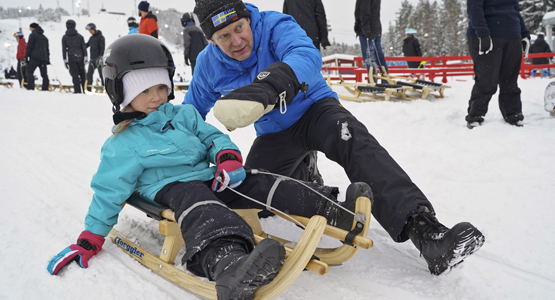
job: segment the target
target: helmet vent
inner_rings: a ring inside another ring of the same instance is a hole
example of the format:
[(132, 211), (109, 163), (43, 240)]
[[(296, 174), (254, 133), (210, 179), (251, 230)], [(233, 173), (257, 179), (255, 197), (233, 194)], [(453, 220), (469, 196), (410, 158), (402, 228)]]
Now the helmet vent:
[(137, 61), (133, 62), (130, 62), (130, 65), (144, 64), (146, 62), (144, 61)]

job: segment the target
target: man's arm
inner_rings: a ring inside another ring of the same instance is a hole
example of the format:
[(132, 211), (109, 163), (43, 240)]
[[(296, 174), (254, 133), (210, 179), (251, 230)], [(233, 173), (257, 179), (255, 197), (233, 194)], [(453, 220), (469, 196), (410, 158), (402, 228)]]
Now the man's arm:
[(321, 41), (328, 40), (327, 21), (325, 10), (323, 4), (321, 0), (316, 0), (315, 7), (316, 19), (318, 24), (319, 32), (319, 37)]
[(482, 37), (490, 35), (490, 32), (486, 20), (483, 7), (485, 0), (467, 0), (467, 7), (468, 17), (471, 25), (475, 32), (478, 37)]

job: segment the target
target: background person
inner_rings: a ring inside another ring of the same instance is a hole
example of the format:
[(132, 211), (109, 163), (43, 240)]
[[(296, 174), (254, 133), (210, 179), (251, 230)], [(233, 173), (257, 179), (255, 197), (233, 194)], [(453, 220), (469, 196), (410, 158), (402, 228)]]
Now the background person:
[(136, 19), (133, 17), (129, 17), (127, 20), (128, 27), (129, 31), (128, 34), (140, 33), (139, 32), (139, 24), (136, 23)]
[(328, 35), (327, 20), (325, 10), (321, 0), (285, 0), (283, 6), (283, 13), (291, 15), (296, 21), (305, 31), (309, 38), (311, 38), (316, 48), (320, 50), (321, 45), (324, 49), (331, 45), (328, 39)]
[(35, 83), (34, 72), (37, 67), (39, 68), (42, 79), (42, 84), (41, 91), (49, 91), (49, 80), (47, 70), (47, 65), (50, 64), (49, 41), (44, 34), (44, 30), (36, 23), (30, 23), (30, 33), (25, 54), (25, 60), (27, 61), (25, 77), (27, 84), (27, 90), (35, 90)]
[(14, 36), (18, 44), (17, 49), (16, 60), (17, 58), (17, 79), (20, 85), (20, 87), (23, 87), (22, 82), (25, 77), (26, 64), (25, 55), (26, 48), (27, 44), (24, 37), (23, 33), (19, 31), (19, 32), (14, 33)]
[(66, 26), (67, 30), (62, 38), (62, 54), (66, 69), (68, 69), (72, 78), (73, 85), (74, 89), (73, 93), (78, 94), (84, 92), (86, 76), (85, 75), (85, 62), (89, 63), (87, 53), (83, 36), (79, 34), (75, 28), (77, 23), (74, 20), (70, 19), (66, 21)]
[(150, 10), (150, 5), (148, 1), (141, 1), (138, 6), (138, 13), (141, 18), (138, 31), (139, 33), (144, 34), (150, 35), (158, 39), (158, 31), (157, 18)]
[(371, 66), (373, 67), (373, 75), (377, 75), (377, 68), (382, 72), (382, 66), (384, 67), (387, 73), (389, 74), (382, 48), (381, 41), (382, 28), (380, 18), (381, 0), (357, 0), (355, 6), (355, 25), (354, 30), (360, 41), (363, 60), (365, 62), (368, 72)]
[(88, 65), (87, 78), (87, 82), (89, 86), (86, 87), (88, 91), (92, 90), (92, 85), (95, 85), (95, 82), (93, 82), (93, 78), (95, 70), (99, 72), (98, 73), (100, 78), (101, 85), (104, 86), (104, 83), (102, 71), (102, 59), (105, 49), (105, 39), (101, 31), (97, 29), (95, 23), (89, 23), (85, 28), (91, 35), (85, 47), (90, 48), (90, 61)]
[(192, 75), (194, 75), (194, 70), (196, 63), (197, 55), (209, 44), (201, 29), (197, 26), (195, 24), (193, 13), (187, 12), (183, 14), (181, 19), (181, 23), (184, 28), (183, 33), (183, 40), (184, 52), (185, 64), (191, 66)]

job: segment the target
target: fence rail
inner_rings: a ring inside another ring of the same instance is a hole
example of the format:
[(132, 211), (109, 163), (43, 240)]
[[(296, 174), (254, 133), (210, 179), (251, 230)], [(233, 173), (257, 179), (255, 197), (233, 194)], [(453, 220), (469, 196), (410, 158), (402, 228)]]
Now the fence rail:
[[(470, 56), (442, 56), (438, 57), (384, 57), (387, 62), (396, 61), (426, 61), (424, 68), (409, 68), (405, 66), (388, 66), (389, 73), (395, 75), (401, 75), (420, 74), (424, 76), (429, 80), (433, 82), (435, 78), (441, 78), (442, 83), (448, 83), (448, 77), (461, 76), (474, 76), (473, 63)], [(341, 59), (341, 66), (330, 66), (330, 62), (324, 62), (322, 69), (323, 73), (329, 75), (331, 80), (339, 80), (339, 73), (346, 80), (361, 82), (368, 82), (368, 76), (367, 71), (362, 62), (362, 57), (353, 57), (352, 60)], [(526, 79), (530, 77), (532, 70), (537, 69), (555, 68), (555, 63), (536, 65), (531, 64), (532, 58), (548, 58), (555, 57), (555, 53), (541, 53), (537, 54), (529, 54), (528, 59), (522, 59), (520, 73), (521, 78)]]

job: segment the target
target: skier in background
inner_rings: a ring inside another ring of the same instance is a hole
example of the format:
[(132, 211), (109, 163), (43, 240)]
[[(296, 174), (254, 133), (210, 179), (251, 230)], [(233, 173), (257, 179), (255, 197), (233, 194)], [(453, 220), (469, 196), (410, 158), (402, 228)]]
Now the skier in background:
[(283, 6), (283, 13), (291, 15), (312, 40), (316, 48), (320, 50), (321, 45), (324, 49), (331, 45), (328, 39), (327, 19), (324, 7), (321, 0), (285, 0)]
[(140, 33), (139, 32), (139, 24), (136, 23), (136, 19), (133, 17), (129, 17), (127, 20), (128, 27), (129, 31), (128, 34)]
[(195, 24), (193, 13), (187, 12), (183, 14), (181, 19), (181, 23), (184, 28), (183, 33), (183, 40), (184, 52), (185, 64), (191, 67), (192, 75), (194, 75), (194, 70), (196, 63), (197, 55), (209, 44), (201, 29), (197, 26)]
[(19, 32), (14, 33), (14, 36), (18, 44), (16, 57), (17, 61), (17, 79), (20, 85), (21, 88), (22, 86), (22, 82), (25, 77), (25, 71), (26, 67), (25, 54), (27, 44), (24, 37), (23, 33), (19, 31)]
[[(537, 38), (531, 46), (529, 53), (551, 53), (551, 50), (544, 38), (545, 34), (542, 32), (537, 32)], [(532, 65), (538, 65), (549, 64), (551, 60), (547, 57), (543, 57), (541, 58), (532, 58)], [(550, 73), (549, 68), (544, 68), (546, 69), (540, 70), (542, 79), (544, 76), (550, 77)], [(531, 73), (532, 77), (536, 75), (538, 69), (534, 69)]]
[[(366, 182), (374, 192), (373, 214), (394, 241), (403, 242), (410, 239), (426, 260), (430, 272), (438, 275), (458, 264), (481, 247), (486, 239), (479, 230), (467, 221), (448, 228), (438, 221), (431, 203), (405, 172), (369, 132), (363, 124), (341, 105), (336, 94), (327, 84), (321, 73), (322, 59), (320, 52), (313, 46), (312, 41), (291, 16), (273, 11), (260, 11), (254, 5), (235, 0), (219, 0), (207, 1), (197, 0), (194, 12), (199, 18), (200, 26), (211, 42), (197, 58), (197, 69), (182, 104), (193, 104), (204, 119), (213, 107), (213, 115), (229, 130), (254, 125), (257, 135), (251, 147), (245, 165), (308, 181), (310, 174), (308, 167), (304, 160), (308, 152), (317, 151), (325, 153), (326, 157), (342, 166), (351, 182)], [(225, 11), (227, 18), (218, 18)]]
[(93, 81), (93, 77), (95, 70), (97, 70), (100, 78), (101, 85), (104, 86), (104, 82), (102, 72), (102, 58), (104, 53), (105, 47), (105, 39), (101, 31), (97, 29), (96, 25), (94, 23), (90, 23), (85, 27), (87, 31), (88, 30), (91, 36), (85, 46), (88, 48), (90, 47), (90, 61), (88, 65), (87, 78), (87, 91), (93, 91), (91, 86), (95, 84)]
[(148, 1), (141, 1), (138, 6), (138, 13), (141, 18), (138, 31), (139, 33), (144, 34), (150, 35), (158, 39), (158, 31), (157, 18), (150, 10), (150, 5)]
[(42, 79), (41, 91), (49, 91), (49, 80), (46, 66), (50, 64), (49, 42), (44, 33), (44, 29), (36, 23), (31, 23), (29, 26), (31, 33), (29, 37), (25, 53), (25, 59), (27, 63), (25, 76), (27, 85), (27, 90), (35, 90), (35, 81), (34, 72), (37, 67), (39, 68)]
[(83, 36), (79, 34), (75, 28), (77, 23), (74, 20), (70, 19), (66, 21), (66, 27), (67, 29), (65, 34), (62, 38), (62, 54), (66, 69), (68, 69), (71, 75), (74, 89), (74, 94), (78, 94), (84, 92), (86, 78), (85, 75), (85, 64), (88, 63), (88, 59), (87, 52)]

